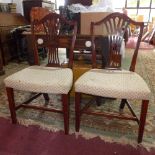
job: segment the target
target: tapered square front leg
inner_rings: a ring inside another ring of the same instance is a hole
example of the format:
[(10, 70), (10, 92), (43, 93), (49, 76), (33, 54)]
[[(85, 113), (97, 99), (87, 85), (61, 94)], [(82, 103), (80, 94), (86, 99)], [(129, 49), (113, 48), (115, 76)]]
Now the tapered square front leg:
[(13, 88), (6, 87), (7, 97), (8, 97), (9, 107), (11, 115), (12, 123), (15, 124), (17, 123), (16, 114), (15, 103), (14, 99), (14, 95)]
[(68, 100), (69, 96), (70, 95), (64, 94), (62, 96), (63, 109), (64, 123), (64, 130), (65, 134), (68, 134), (69, 132), (69, 98)]
[(81, 97), (81, 93), (75, 93), (75, 126), (76, 132), (79, 132), (80, 126), (80, 120), (81, 112), (80, 107)]
[(145, 125), (147, 112), (148, 106), (149, 101), (148, 100), (144, 100), (143, 99), (141, 108), (140, 121), (139, 126), (138, 139), (138, 143), (141, 143), (143, 138), (144, 128)]

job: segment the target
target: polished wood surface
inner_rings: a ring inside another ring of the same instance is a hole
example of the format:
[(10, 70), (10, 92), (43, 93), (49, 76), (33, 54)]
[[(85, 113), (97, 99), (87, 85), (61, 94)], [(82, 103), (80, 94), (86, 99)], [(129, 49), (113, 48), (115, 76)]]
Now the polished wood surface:
[[(83, 51), (91, 51), (92, 49), (92, 44), (91, 46), (92, 39), (91, 35), (81, 35), (77, 34), (75, 43), (74, 50)], [(106, 36), (98, 35), (96, 36), (95, 37), (95, 42), (97, 50), (99, 55), (101, 55), (108, 52), (109, 48), (108, 43), (108, 37)], [(28, 45), (28, 52), (29, 62), (31, 65), (34, 64), (34, 58), (33, 54), (32, 36), (31, 32), (26, 32), (26, 31), (22, 33), (26, 38)], [(72, 36), (70, 35), (59, 35), (57, 38), (57, 43), (59, 46), (59, 48), (64, 48), (69, 49)], [(36, 37), (42, 39), (46, 41), (45, 35), (40, 33), (41, 34), (36, 34)], [(87, 44), (90, 44), (90, 47), (87, 47)], [(69, 57), (69, 51), (67, 54), (67, 57)]]
[(12, 26), (20, 26), (28, 24), (28, 20), (27, 22), (26, 20), (21, 14), (17, 13), (0, 13), (0, 19), (1, 23), (0, 21), (0, 27), (7, 26), (7, 27)]

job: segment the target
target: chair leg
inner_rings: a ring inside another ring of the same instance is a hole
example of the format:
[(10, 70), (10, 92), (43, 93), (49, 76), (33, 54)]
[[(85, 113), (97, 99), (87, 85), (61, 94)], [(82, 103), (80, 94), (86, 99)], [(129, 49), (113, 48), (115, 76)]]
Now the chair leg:
[(75, 122), (76, 120), (75, 125), (76, 132), (79, 132), (80, 124), (80, 114), (81, 116), (80, 107), (81, 97), (81, 93), (75, 93)]
[(43, 93), (43, 96), (45, 100), (45, 101), (46, 106), (49, 102), (49, 95), (47, 93)]
[(16, 114), (15, 106), (14, 97), (13, 88), (6, 87), (6, 90), (9, 104), (10, 114), (11, 112), (12, 123), (15, 124), (17, 123)]
[(144, 100), (143, 99), (141, 108), (140, 121), (139, 127), (138, 138), (138, 143), (141, 143), (143, 138), (144, 127), (145, 125), (146, 117), (148, 106), (149, 101), (148, 100)]
[(65, 134), (68, 134), (69, 132), (69, 102), (68, 98), (69, 96), (65, 94), (63, 94), (62, 97), (63, 108), (64, 122), (64, 128)]
[(124, 106), (125, 108), (126, 99), (122, 99), (119, 107), (119, 111), (122, 112), (123, 112)]
[(102, 97), (98, 96), (95, 97), (97, 106), (100, 106), (102, 101)]

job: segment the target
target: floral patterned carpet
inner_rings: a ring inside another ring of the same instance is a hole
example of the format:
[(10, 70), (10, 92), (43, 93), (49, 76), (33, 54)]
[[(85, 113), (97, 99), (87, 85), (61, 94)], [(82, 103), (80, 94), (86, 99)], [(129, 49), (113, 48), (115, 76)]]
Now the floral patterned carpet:
[[(124, 144), (130, 144), (133, 146), (137, 146), (137, 135), (138, 127), (137, 122), (114, 119), (109, 120), (103, 117), (98, 116), (98, 117), (83, 115), (81, 125), (81, 129), (79, 133), (76, 133), (78, 135), (79, 134), (86, 138), (92, 138), (98, 136), (106, 141), (111, 142), (116, 142)], [(138, 73), (145, 79), (149, 86), (152, 92), (151, 100), (150, 101), (145, 129), (143, 141), (142, 145), (147, 148), (155, 147), (155, 51), (151, 50), (140, 50), (139, 53), (136, 71)], [(54, 131), (63, 130), (63, 122), (62, 115), (48, 112), (20, 109), (17, 113), (18, 122), (26, 126), (31, 125), (38, 125), (42, 128), (50, 131)], [(19, 70), (28, 66), (27, 63), (16, 64), (18, 63), (11, 63), (4, 68), (6, 73), (4, 76), (0, 76), (0, 117), (2, 117), (10, 119), (10, 115), (5, 91), (3, 81), (5, 77)], [(96, 111), (101, 111), (116, 112), (117, 114), (120, 101), (116, 100), (106, 100), (106, 102), (100, 106), (92, 105), (93, 109), (94, 107)], [(70, 107), (70, 133), (75, 133), (75, 129), (74, 127), (75, 121), (74, 123), (75, 118), (74, 113), (74, 99), (72, 96)], [(15, 99), (17, 104), (25, 99), (31, 95), (30, 93), (15, 91)], [(50, 94), (50, 102), (48, 106), (53, 106), (59, 108), (61, 108), (60, 100), (60, 96), (55, 96)], [(124, 59), (124, 68), (127, 68), (129, 63), (130, 63), (129, 59), (132, 53), (129, 48), (126, 52), (126, 55)], [(132, 104), (134, 108), (136, 113), (139, 114), (140, 108), (139, 100)], [(33, 101), (33, 104), (40, 104), (45, 102), (42, 96), (36, 100)], [(128, 114), (129, 112), (126, 108), (123, 114)]]

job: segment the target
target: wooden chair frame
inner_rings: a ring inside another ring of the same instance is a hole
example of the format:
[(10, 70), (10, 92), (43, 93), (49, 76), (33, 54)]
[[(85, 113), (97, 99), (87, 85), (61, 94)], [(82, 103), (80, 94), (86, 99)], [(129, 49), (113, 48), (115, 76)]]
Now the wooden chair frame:
[[(68, 24), (73, 27), (72, 42), (71, 40), (70, 49), (70, 59), (68, 67), (72, 69), (73, 59), (73, 51), (75, 43), (77, 31), (77, 26), (76, 22), (70, 21), (68, 21), (62, 17), (58, 14), (54, 13), (50, 13), (40, 20), (34, 20), (31, 25), (32, 31), (34, 58), (35, 65), (39, 65), (40, 64), (39, 60), (38, 51), (38, 47), (46, 47), (49, 49), (48, 52), (49, 57), (47, 66), (53, 67), (61, 67), (58, 55), (58, 51), (59, 45), (57, 42), (57, 38), (60, 33), (58, 30), (59, 30), (58, 24), (61, 22)], [(44, 93), (40, 93), (36, 94), (32, 97), (26, 101), (18, 105), (15, 104), (14, 95), (14, 89), (6, 86), (6, 90), (8, 98), (9, 105), (12, 121), (12, 123), (16, 124), (17, 123), (16, 112), (19, 108), (29, 108), (33, 109), (46, 111), (55, 112), (63, 114), (64, 120), (64, 130), (65, 134), (69, 134), (69, 93), (67, 94), (60, 94), (62, 99), (62, 107), (64, 107), (60, 110), (51, 108), (44, 107), (46, 106), (41, 106), (29, 105), (29, 103), (38, 97), (43, 94), (46, 104), (49, 100), (48, 94)], [(44, 37), (42, 38), (44, 41), (41, 45), (37, 43), (38, 39), (38, 34), (36, 34), (35, 29), (38, 25), (43, 25), (44, 29), (44, 33), (42, 33)]]
[[(92, 100), (91, 98), (90, 101), (84, 106), (86, 107), (81, 108), (82, 97), (83, 93), (79, 92), (75, 92), (75, 113), (76, 119), (75, 128), (78, 133), (80, 128), (80, 123), (81, 115), (84, 113), (89, 115), (93, 115), (102, 116), (112, 119), (110, 118), (116, 118), (128, 120), (132, 120), (137, 122), (139, 126), (138, 137), (138, 143), (142, 142), (143, 135), (146, 117), (148, 106), (149, 100), (142, 100), (141, 111), (140, 115), (140, 119), (137, 117), (128, 100), (126, 99), (122, 99), (120, 106), (120, 110), (124, 110), (123, 109), (126, 104), (127, 106), (131, 112), (132, 116), (123, 116), (119, 114), (119, 115), (113, 114), (115, 115), (105, 113), (97, 112), (90, 112), (88, 109), (91, 103), (95, 101), (97, 102), (97, 105), (100, 105), (101, 97), (99, 96), (95, 96), (96, 99)], [(130, 23), (139, 27), (141, 29), (140, 30), (137, 42), (136, 47), (134, 50), (134, 52), (129, 70), (133, 72), (135, 71), (135, 67), (138, 53), (139, 47), (143, 32), (144, 24), (143, 22), (138, 22), (134, 21), (127, 16), (123, 14), (119, 13), (111, 13), (111, 14), (107, 16), (103, 19), (98, 22), (92, 22), (91, 25), (92, 45), (92, 68), (96, 68), (96, 53), (95, 44), (94, 39), (95, 41), (94, 27), (103, 23), (109, 23), (110, 27), (106, 26), (107, 27), (107, 31), (111, 34), (113, 34), (117, 31), (115, 30), (120, 30), (124, 24), (126, 25), (130, 24)], [(112, 26), (112, 21), (116, 19), (117, 17), (119, 21), (118, 24), (119, 25), (116, 25)], [(121, 24), (120, 20), (123, 20), (123, 23)], [(114, 28), (113, 30), (112, 32), (112, 28)], [(110, 45), (113, 46), (113, 45), (114, 44)], [(114, 51), (109, 51), (112, 52)], [(90, 94), (85, 94), (88, 95)]]

